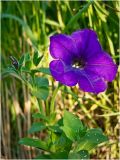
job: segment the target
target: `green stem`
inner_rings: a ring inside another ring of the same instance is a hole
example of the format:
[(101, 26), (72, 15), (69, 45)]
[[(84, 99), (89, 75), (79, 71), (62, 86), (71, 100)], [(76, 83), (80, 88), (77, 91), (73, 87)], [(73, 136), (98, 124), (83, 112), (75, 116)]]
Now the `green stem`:
[(45, 115), (42, 104), (42, 101), (41, 100), (37, 98), (38, 103), (39, 105), (39, 109), (42, 115)]
[(45, 102), (46, 108), (46, 115), (49, 116), (50, 112), (48, 99), (46, 99), (46, 104)]
[(53, 113), (55, 108), (55, 104), (53, 103), (55, 103), (55, 99), (58, 91), (59, 91), (60, 87), (62, 87), (59, 83), (57, 88), (56, 86), (56, 88), (53, 93), (53, 95), (51, 101), (50, 108), (50, 112)]

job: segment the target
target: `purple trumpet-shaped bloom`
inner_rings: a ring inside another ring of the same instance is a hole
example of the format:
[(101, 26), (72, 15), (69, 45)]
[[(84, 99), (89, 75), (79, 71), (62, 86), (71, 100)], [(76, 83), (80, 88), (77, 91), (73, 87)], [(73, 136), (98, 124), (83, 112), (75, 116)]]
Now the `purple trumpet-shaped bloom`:
[(83, 91), (96, 93), (103, 92), (107, 87), (107, 81), (111, 81), (115, 78), (117, 71), (117, 66), (113, 61), (109, 54), (104, 51), (103, 50), (99, 42), (96, 32), (90, 29), (83, 29), (72, 33), (71, 35), (60, 34), (56, 35), (50, 37), (50, 52), (51, 56), (56, 60), (51, 61), (50, 64), (50, 70), (52, 75), (56, 80), (65, 85), (69, 86), (73, 86), (77, 84), (77, 82), (79, 86)]

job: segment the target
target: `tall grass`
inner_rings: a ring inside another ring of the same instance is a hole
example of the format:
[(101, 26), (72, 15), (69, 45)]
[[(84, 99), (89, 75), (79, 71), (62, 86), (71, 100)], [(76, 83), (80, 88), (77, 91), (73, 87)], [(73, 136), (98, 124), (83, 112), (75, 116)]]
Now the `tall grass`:
[[(24, 54), (28, 52), (32, 55), (36, 49), (40, 55), (44, 55), (41, 66), (48, 67), (50, 59), (48, 49), (50, 36), (56, 33), (65, 33), (69, 34), (78, 29), (87, 28), (93, 28), (97, 33), (103, 48), (113, 57), (117, 64), (119, 60), (119, 45), (118, 47), (119, 39), (119, 25), (118, 20), (120, 11), (119, 10), (119, 1), (80, 1), (62, 1), (59, 0), (55, 1), (2, 1), (1, 4), (2, 13), (1, 18), (1, 35), (2, 39), (1, 44), (1, 55), (2, 73), (6, 67), (10, 65), (9, 55), (12, 55), (19, 59)], [(118, 99), (118, 74), (113, 83), (110, 83), (107, 91), (97, 96), (80, 91), (77, 87), (68, 88), (68, 87), (61, 88), (61, 92), (57, 93), (55, 104), (56, 110), (60, 117), (64, 108), (66, 108), (75, 113), (90, 127), (101, 127), (110, 140), (106, 146), (101, 146), (97, 151), (93, 151), (91, 158), (100, 159), (118, 159), (118, 132), (119, 128), (118, 123), (119, 114)], [(33, 158), (37, 151), (27, 147), (22, 147), (18, 145), (18, 141), (21, 137), (25, 137), (33, 119), (31, 118), (31, 114), (38, 111), (38, 105), (34, 98), (30, 96), (29, 90), (21, 81), (2, 74), (1, 92), (2, 98), (1, 106), (2, 110), (2, 132), (1, 130), (2, 157), (7, 159)], [(54, 80), (49, 76), (49, 81), (52, 88), (53, 86)], [(49, 97), (45, 105), (43, 106), (48, 106), (51, 102)], [(49, 96), (52, 97), (53, 93)], [(43, 134), (38, 136), (44, 136)]]

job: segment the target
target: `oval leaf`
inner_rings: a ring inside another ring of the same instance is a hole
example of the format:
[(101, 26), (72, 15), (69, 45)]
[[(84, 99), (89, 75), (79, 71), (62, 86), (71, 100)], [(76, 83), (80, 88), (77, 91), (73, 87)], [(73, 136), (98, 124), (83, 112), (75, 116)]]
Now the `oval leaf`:
[(19, 144), (25, 145), (38, 148), (45, 150), (48, 150), (48, 147), (46, 143), (45, 142), (38, 139), (27, 138), (26, 136), (26, 138), (22, 138), (19, 142)]
[(33, 123), (31, 127), (28, 132), (29, 133), (31, 134), (32, 133), (41, 131), (45, 129), (46, 127), (43, 123), (39, 122), (35, 122), (37, 123)]

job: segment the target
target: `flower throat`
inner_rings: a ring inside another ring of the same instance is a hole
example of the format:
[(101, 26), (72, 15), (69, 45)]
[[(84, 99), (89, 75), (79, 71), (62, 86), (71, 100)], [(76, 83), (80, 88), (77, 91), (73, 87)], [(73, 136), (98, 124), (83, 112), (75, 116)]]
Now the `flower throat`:
[(77, 68), (84, 68), (85, 64), (85, 63), (81, 58), (80, 60), (76, 59), (75, 59), (72, 64), (72, 67)]

